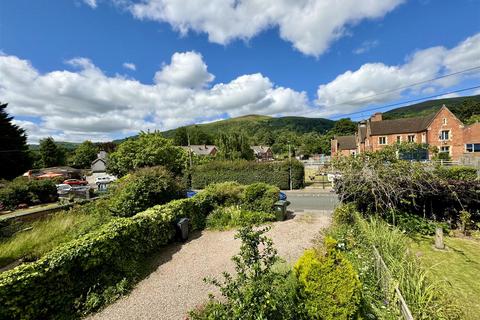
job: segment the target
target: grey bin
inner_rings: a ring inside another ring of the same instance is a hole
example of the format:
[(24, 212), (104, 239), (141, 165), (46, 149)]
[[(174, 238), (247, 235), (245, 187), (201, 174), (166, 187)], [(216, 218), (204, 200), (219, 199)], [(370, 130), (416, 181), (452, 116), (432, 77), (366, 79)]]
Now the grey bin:
[(180, 219), (176, 221), (175, 226), (177, 238), (181, 241), (185, 241), (188, 239), (189, 231), (189, 225), (190, 219), (188, 218), (180, 218)]
[(281, 221), (285, 220), (287, 213), (287, 207), (290, 203), (289, 201), (283, 200), (278, 200), (274, 205), (274, 209), (277, 221)]

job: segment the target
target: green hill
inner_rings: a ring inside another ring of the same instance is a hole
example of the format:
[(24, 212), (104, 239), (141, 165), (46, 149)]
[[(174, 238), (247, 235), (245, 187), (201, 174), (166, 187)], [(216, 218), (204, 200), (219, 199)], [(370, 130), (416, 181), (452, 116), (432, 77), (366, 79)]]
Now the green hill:
[(424, 116), (436, 112), (445, 104), (460, 120), (465, 121), (473, 114), (480, 114), (480, 95), (473, 96), (469, 96), (431, 100), (407, 106), (394, 109), (383, 113), (383, 119), (393, 119), (415, 117)]
[[(238, 132), (242, 131), (249, 136), (260, 134), (263, 132), (268, 132), (274, 135), (282, 131), (290, 131), (301, 134), (308, 132), (313, 132), (324, 133), (332, 128), (335, 122), (331, 120), (320, 118), (292, 117), (280, 117), (276, 118), (267, 116), (255, 115), (248, 115), (239, 117), (223, 120), (205, 124), (201, 124), (186, 126), (189, 131), (197, 129), (210, 136), (216, 136), (222, 132)], [(179, 128), (163, 132), (166, 137), (171, 138)]]

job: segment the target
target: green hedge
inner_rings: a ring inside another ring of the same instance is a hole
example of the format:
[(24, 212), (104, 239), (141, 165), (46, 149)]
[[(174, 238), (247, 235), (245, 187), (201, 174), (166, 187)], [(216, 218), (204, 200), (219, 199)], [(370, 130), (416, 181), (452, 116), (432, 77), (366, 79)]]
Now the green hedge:
[(456, 180), (473, 181), (477, 179), (477, 169), (473, 167), (462, 166), (458, 166), (446, 167), (440, 166), (435, 169), (435, 173), (441, 178), (447, 180)]
[[(202, 189), (212, 183), (216, 183), (228, 181), (235, 181), (242, 184), (251, 184), (257, 182), (262, 182), (276, 186), (281, 189), (285, 190), (290, 188), (289, 181), (289, 161), (279, 162), (252, 162), (239, 160), (237, 161), (214, 161), (195, 167), (192, 173), (192, 187), (196, 189)], [(304, 188), (304, 166), (300, 161), (292, 160), (292, 185), (294, 189)]]
[(31, 205), (52, 202), (56, 201), (58, 197), (56, 187), (54, 182), (50, 180), (29, 180), (26, 178), (21, 177), (5, 184), (4, 186), (0, 187), (0, 207), (2, 206), (7, 209), (15, 209), (20, 204), (24, 204)]
[(93, 305), (103, 305), (96, 300), (111, 291), (122, 287), (138, 278), (138, 271), (145, 256), (171, 241), (175, 235), (174, 222), (181, 217), (189, 217), (193, 231), (205, 227), (206, 216), (217, 206), (229, 203), (232, 197), (238, 199), (242, 198), (237, 194), (246, 187), (231, 185), (230, 191), (219, 195), (216, 191), (217, 187), (213, 186), (191, 198), (172, 201), (164, 205), (158, 205), (129, 218), (119, 218), (80, 238), (58, 247), (35, 262), (23, 264), (13, 269), (0, 274), (0, 319), (53, 319), (79, 317), (82, 313), (90, 311)]

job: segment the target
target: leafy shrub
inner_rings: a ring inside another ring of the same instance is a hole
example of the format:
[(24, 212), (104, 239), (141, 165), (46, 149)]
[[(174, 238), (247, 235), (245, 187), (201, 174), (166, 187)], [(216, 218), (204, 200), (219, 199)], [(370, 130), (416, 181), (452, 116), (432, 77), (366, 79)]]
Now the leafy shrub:
[[(239, 160), (237, 161), (214, 161), (195, 167), (192, 173), (192, 187), (198, 189), (204, 188), (210, 184), (228, 181), (235, 181), (242, 184), (250, 184), (258, 182), (262, 182), (276, 186), (281, 189), (290, 189), (289, 170), (290, 165), (288, 161), (280, 162), (258, 162)], [(295, 190), (304, 187), (304, 168), (301, 162), (295, 160), (291, 162), (292, 170), (292, 185)]]
[(243, 193), (246, 187), (236, 182), (227, 181), (227, 182), (218, 183), (209, 185), (196, 196), (201, 197), (204, 202), (221, 203), (227, 205), (238, 205), (242, 203), (243, 199)]
[(343, 205), (336, 208), (333, 213), (333, 220), (336, 225), (344, 225), (342, 224), (350, 225), (354, 223), (355, 218), (353, 214), (354, 211), (355, 213), (355, 206), (352, 202), (347, 204)]
[(115, 215), (124, 217), (128, 216), (132, 216), (136, 213), (158, 204), (162, 204), (185, 196), (186, 189), (179, 179), (177, 179), (168, 171), (162, 167), (151, 167), (149, 168), (142, 168), (118, 180), (113, 186), (110, 199), (110, 209)]
[(249, 210), (268, 212), (273, 212), (273, 205), (277, 202), (279, 198), (279, 194), (280, 190), (276, 187), (269, 185), (265, 183), (254, 183), (246, 187), (244, 191), (243, 202), (243, 208)]
[(137, 138), (126, 140), (119, 145), (116, 151), (110, 154), (107, 169), (108, 172), (121, 177), (133, 170), (144, 167), (159, 166), (163, 166), (175, 174), (180, 174), (184, 169), (186, 157), (186, 152), (180, 147), (174, 146), (171, 140), (164, 138), (161, 133), (157, 132), (153, 133), (149, 133), (141, 132)]
[(386, 221), (407, 233), (413, 235), (417, 234), (426, 235), (434, 235), (437, 227), (442, 227), (445, 231), (449, 231), (449, 225), (446, 223), (439, 223), (422, 217), (417, 215), (402, 212), (393, 210), (389, 210), (384, 217)]
[(163, 205), (158, 205), (129, 218), (117, 218), (97, 229), (79, 238), (59, 246), (34, 262), (21, 265), (11, 270), (0, 273), (0, 319), (18, 319), (69, 318), (97, 307), (112, 296), (111, 286), (125, 288), (125, 278), (129, 282), (135, 281), (143, 257), (172, 240), (175, 234), (174, 221), (181, 217), (190, 217), (192, 230), (204, 227), (206, 216), (214, 207), (223, 203), (204, 203), (201, 196), (188, 199), (175, 200)]
[(474, 167), (460, 166), (444, 167), (446, 166), (440, 166), (435, 169), (435, 173), (441, 178), (445, 180), (457, 180), (472, 181), (477, 179), (477, 171)]
[(337, 170), (341, 171), (341, 177), (336, 180), (335, 187), (337, 193), (343, 202), (354, 202), (361, 212), (368, 213), (378, 213), (382, 215), (392, 208), (400, 211), (418, 215), (432, 220), (448, 222), (452, 225), (458, 224), (460, 210), (466, 210), (472, 213), (472, 219), (480, 222), (480, 216), (475, 213), (480, 211), (480, 181), (450, 180), (446, 181), (433, 172), (429, 167), (424, 164), (398, 160), (382, 154), (365, 153), (355, 157), (341, 157), (335, 165)]
[(236, 227), (248, 225), (258, 225), (268, 221), (275, 221), (275, 216), (273, 213), (257, 211), (250, 211), (243, 209), (238, 206), (230, 206), (228, 207), (219, 207), (210, 213), (207, 218), (206, 225), (208, 228), (213, 229), (222, 230), (231, 228)]
[(268, 229), (253, 230), (251, 226), (241, 228), (236, 235), (242, 242), (239, 254), (233, 257), (237, 272), (235, 276), (225, 273), (223, 282), (216, 279), (207, 279), (206, 281), (218, 286), (223, 297), (222, 302), (213, 299), (203, 308), (195, 310), (190, 313), (191, 318), (195, 320), (213, 319), (252, 320), (300, 319), (297, 296), (297, 282), (290, 271), (283, 272), (275, 270), (274, 266), (279, 259), (276, 251), (273, 247), (272, 240), (263, 235)]
[(22, 177), (7, 183), (2, 187), (0, 187), (0, 205), (7, 209), (15, 209), (20, 204), (24, 203), (30, 205), (53, 202), (58, 198), (56, 186), (54, 182), (49, 180), (32, 180)]
[(321, 253), (312, 249), (306, 250), (301, 258), (295, 264), (294, 271), (298, 279), (300, 286), (300, 294), (307, 313), (310, 319), (350, 319), (357, 313), (361, 297), (361, 285), (356, 272), (351, 264), (345, 256), (335, 248), (337, 242), (331, 238), (325, 238), (326, 251)]

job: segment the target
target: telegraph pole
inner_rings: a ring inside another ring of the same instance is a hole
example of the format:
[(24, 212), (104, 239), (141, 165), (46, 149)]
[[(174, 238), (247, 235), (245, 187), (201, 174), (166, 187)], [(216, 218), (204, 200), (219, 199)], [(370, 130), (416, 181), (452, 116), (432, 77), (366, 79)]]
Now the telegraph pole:
[(289, 141), (288, 146), (289, 162), (289, 182), (290, 190), (293, 190), (292, 178), (292, 174), (291, 159), (291, 146)]

